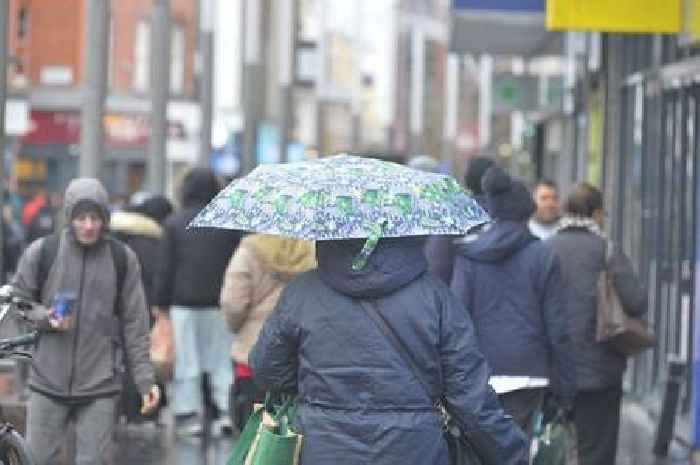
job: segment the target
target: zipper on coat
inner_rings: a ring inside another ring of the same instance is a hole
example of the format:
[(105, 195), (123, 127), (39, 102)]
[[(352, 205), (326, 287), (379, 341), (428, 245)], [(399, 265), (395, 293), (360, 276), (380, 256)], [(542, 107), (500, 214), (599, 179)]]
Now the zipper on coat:
[(76, 355), (78, 344), (79, 333), (80, 313), (82, 307), (83, 297), (86, 257), (87, 251), (83, 249), (82, 262), (79, 290), (78, 294), (79, 298), (75, 314), (74, 329), (75, 334), (73, 340), (73, 348), (68, 391), (68, 395), (71, 396), (73, 389), (74, 374), (76, 363)]

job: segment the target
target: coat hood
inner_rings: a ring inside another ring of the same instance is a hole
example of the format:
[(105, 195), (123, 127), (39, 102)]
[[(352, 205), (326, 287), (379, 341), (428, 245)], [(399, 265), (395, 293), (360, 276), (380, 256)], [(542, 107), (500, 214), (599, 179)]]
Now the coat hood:
[(427, 270), (427, 262), (423, 254), (424, 237), (406, 237), (402, 238), (389, 238), (381, 239), (362, 270), (354, 272), (352, 268), (353, 261), (362, 249), (365, 239), (327, 241), (318, 241), (316, 246), (320, 278), (328, 285), (340, 293), (356, 298), (374, 298), (387, 295), (413, 281)]
[(64, 203), (65, 218), (69, 220), (72, 218), (73, 211), (77, 204), (83, 201), (90, 201), (95, 203), (101, 210), (102, 215), (105, 219), (105, 223), (109, 223), (110, 214), (109, 211), (109, 197), (105, 189), (99, 180), (92, 178), (76, 178), (70, 182), (65, 192)]
[(204, 168), (194, 168), (184, 177), (181, 192), (181, 199), (183, 207), (187, 208), (192, 207), (200, 207), (205, 205), (215, 197), (222, 188), (217, 177), (210, 169)]
[(119, 211), (112, 214), (110, 225), (111, 231), (118, 233), (133, 235), (144, 236), (159, 239), (162, 235), (162, 227), (153, 219), (144, 214), (135, 212)]
[(267, 271), (281, 275), (286, 278), (290, 278), (302, 273), (313, 269), (317, 267), (315, 249), (313, 242), (273, 235), (261, 234), (255, 234), (244, 238), (241, 242), (241, 247), (249, 247), (253, 248), (263, 267)]
[(486, 226), (479, 234), (466, 236), (463, 240), (458, 243), (458, 248), (461, 254), (470, 259), (482, 262), (497, 262), (506, 259), (532, 242), (538, 240), (529, 230), (526, 223), (505, 221), (499, 221)]

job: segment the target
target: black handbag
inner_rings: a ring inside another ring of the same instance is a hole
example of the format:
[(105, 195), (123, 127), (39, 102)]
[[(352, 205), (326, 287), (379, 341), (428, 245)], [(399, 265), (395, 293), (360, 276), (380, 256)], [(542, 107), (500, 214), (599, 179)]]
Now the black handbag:
[[(444, 401), (440, 399), (434, 403), (443, 420), (443, 434), (448, 446), (451, 465), (499, 465), (496, 458), (489, 459), (488, 454), (478, 450), (472, 439), (461, 430), (447, 410)], [(378, 310), (375, 302), (371, 301), (361, 300), (360, 304), (375, 324), (381, 331), (410, 369), (415, 377), (419, 381), (429, 398), (431, 397), (428, 382), (424, 377), (410, 353), (391, 328), (388, 323)]]

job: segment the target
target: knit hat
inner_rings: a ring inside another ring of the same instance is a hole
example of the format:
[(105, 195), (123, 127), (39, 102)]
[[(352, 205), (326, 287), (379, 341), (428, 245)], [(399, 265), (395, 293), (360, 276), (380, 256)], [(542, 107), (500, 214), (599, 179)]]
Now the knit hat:
[(107, 222), (110, 219), (105, 211), (98, 203), (93, 200), (89, 199), (81, 199), (80, 201), (79, 199), (73, 208), (72, 207), (70, 220), (72, 220), (79, 216), (83, 214), (91, 213), (95, 213), (101, 218), (103, 222)]
[(512, 221), (521, 222), (528, 220), (535, 211), (535, 205), (533, 200), (531, 194), (523, 182), (513, 179), (504, 171), (499, 167), (494, 165), (486, 171), (482, 179), (482, 188), (485, 193), (489, 214), (496, 220)]
[(482, 195), (483, 193), (481, 182), (484, 174), (490, 167), (494, 165), (494, 162), (491, 158), (480, 156), (471, 159), (467, 167), (464, 178), (465, 186), (475, 195)]

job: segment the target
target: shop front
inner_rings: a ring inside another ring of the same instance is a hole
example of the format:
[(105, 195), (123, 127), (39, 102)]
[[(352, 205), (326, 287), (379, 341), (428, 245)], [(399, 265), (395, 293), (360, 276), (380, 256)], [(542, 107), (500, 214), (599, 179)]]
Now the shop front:
[[(29, 130), (20, 140), (12, 165), (12, 172), (18, 183), (22, 192), (28, 194), (40, 189), (48, 191), (62, 191), (70, 180), (78, 175), (78, 161), (80, 153), (80, 130), (81, 120), (79, 111), (30, 110)], [(150, 118), (143, 114), (108, 113), (103, 118), (105, 144), (103, 180), (109, 192), (115, 195), (127, 195), (140, 189), (144, 180), (146, 160), (150, 135)], [(169, 122), (169, 140), (177, 141), (186, 138), (184, 125), (176, 122)]]

